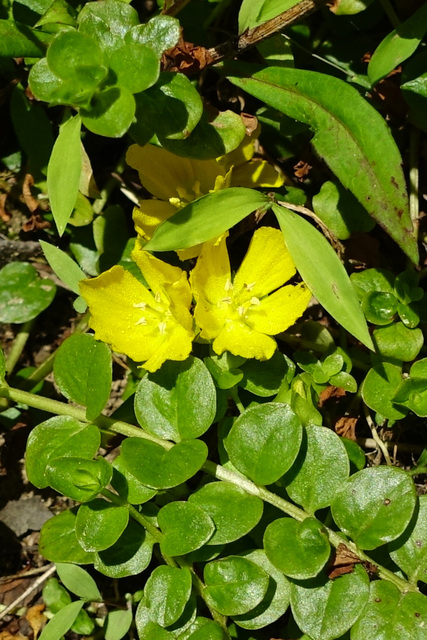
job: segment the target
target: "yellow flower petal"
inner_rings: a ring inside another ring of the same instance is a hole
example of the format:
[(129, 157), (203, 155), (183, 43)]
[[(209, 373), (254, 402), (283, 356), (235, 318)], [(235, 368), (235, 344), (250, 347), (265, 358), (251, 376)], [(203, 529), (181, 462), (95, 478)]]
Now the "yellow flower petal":
[(168, 339), (161, 342), (148, 360), (144, 363), (143, 367), (148, 371), (153, 372), (160, 368), (163, 363), (167, 360), (172, 360), (181, 361), (186, 359), (189, 355), (191, 351), (193, 335), (177, 324), (171, 333)]
[(280, 288), (279, 290), (260, 301), (259, 305), (251, 305), (246, 314), (245, 319), (247, 323), (257, 331), (270, 335), (275, 335), (284, 331), (295, 323), (298, 318), (303, 314), (311, 298), (311, 293), (303, 283), (295, 286), (291, 285)]
[(141, 200), (138, 208), (136, 206), (133, 211), (133, 219), (136, 231), (141, 238), (146, 242), (151, 239), (154, 232), (161, 223), (169, 218), (176, 213), (178, 209), (171, 203), (160, 200)]
[(255, 159), (232, 169), (232, 173), (230, 186), (235, 187), (235, 186), (251, 188), (261, 187), (278, 188), (283, 185), (284, 179), (282, 175), (271, 165), (267, 161), (259, 159)]
[(230, 265), (226, 245), (226, 233), (220, 237), (211, 241), (204, 243), (202, 250), (198, 258), (196, 266), (191, 273), (190, 280), (194, 295), (196, 299), (200, 296), (210, 303), (215, 304), (226, 298), (230, 297), (232, 288), (231, 281)]
[[(173, 266), (159, 259), (140, 247), (140, 245), (136, 245), (131, 254), (132, 259), (136, 262), (148, 284), (151, 290), (155, 293), (161, 293), (166, 284), (172, 284), (180, 281), (184, 272), (178, 267)], [(185, 277), (186, 285), (183, 283), (183, 291), (188, 289), (188, 295), (191, 295), (188, 283)]]
[(213, 350), (219, 355), (226, 351), (228, 351), (235, 355), (241, 356), (245, 358), (255, 358), (259, 360), (266, 360), (272, 357), (277, 347), (275, 340), (270, 337), (252, 329), (241, 322), (235, 322), (231, 321), (226, 324), (213, 343)]
[(261, 227), (254, 233), (247, 253), (234, 279), (234, 295), (241, 303), (254, 297), (261, 298), (278, 288), (290, 279), (296, 272), (294, 264), (285, 244), (281, 231), (268, 227)]

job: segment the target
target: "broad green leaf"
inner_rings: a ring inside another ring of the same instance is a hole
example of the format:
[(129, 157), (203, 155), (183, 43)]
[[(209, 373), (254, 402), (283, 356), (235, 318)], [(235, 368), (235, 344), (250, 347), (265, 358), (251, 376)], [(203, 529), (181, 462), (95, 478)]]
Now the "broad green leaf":
[(201, 508), (196, 505), (189, 502), (171, 502), (162, 507), (158, 515), (158, 521), (159, 527), (164, 534), (160, 544), (162, 553), (168, 556), (178, 556), (186, 554), (198, 549), (208, 542), (215, 530), (215, 525), (209, 515)]
[(232, 463), (238, 470), (257, 484), (266, 485), (274, 483), (289, 470), (296, 458), (300, 447), (302, 436), (302, 423), (288, 404), (272, 402), (251, 407), (241, 414), (234, 423), (225, 442), (226, 449)]
[[(278, 219), (281, 228), (283, 232), (286, 244), (298, 270), (310, 290), (324, 308), (348, 331), (369, 348), (373, 350), (373, 345), (359, 301), (344, 267), (325, 237), (306, 220), (296, 214), (277, 205), (273, 205), (273, 210)], [(304, 242), (300, 242), (303, 236)]]
[(156, 490), (150, 488), (141, 483), (126, 467), (124, 463), (121, 454), (113, 460), (113, 476), (111, 481), (112, 485), (123, 499), (124, 499), (131, 504), (142, 504), (152, 499), (157, 494)]
[(397, 322), (374, 330), (373, 335), (373, 340), (376, 346), (378, 353), (385, 358), (389, 358), (405, 362), (414, 361), (424, 344), (424, 339), (422, 331), (417, 328), (412, 329), (408, 328), (401, 322)]
[(146, 569), (150, 562), (152, 557), (152, 551), (155, 540), (140, 525), (130, 518), (127, 526), (115, 543), (106, 550), (95, 553), (94, 562), (94, 567), (101, 573), (111, 578), (121, 578), (129, 576), (137, 575)]
[(368, 76), (371, 83), (373, 85), (386, 76), (414, 53), (422, 40), (427, 30), (427, 6), (425, 3), (404, 22), (384, 38), (373, 54), (368, 66)]
[(330, 555), (330, 545), (322, 524), (311, 516), (301, 522), (288, 518), (278, 518), (267, 526), (264, 536), (264, 546), (265, 552), (270, 562), (287, 576), (296, 579), (308, 579), (317, 576), (328, 560)]
[(57, 416), (49, 419), (36, 426), (31, 432), (28, 439), (26, 453), (26, 472), (30, 482), (40, 489), (49, 486), (45, 473), (49, 461), (64, 456), (73, 456), (86, 457), (89, 461), (94, 456), (100, 446), (100, 432), (96, 426), (81, 423), (69, 416)]
[[(158, 15), (151, 18), (147, 23), (138, 25), (129, 30), (123, 39), (127, 43), (139, 43), (151, 47), (156, 53), (159, 58), (165, 50), (172, 48), (176, 45), (180, 37), (180, 24), (177, 19), (167, 15)], [(181, 74), (174, 74), (180, 77)]]
[(67, 399), (86, 407), (86, 415), (88, 420), (93, 420), (102, 412), (109, 398), (112, 381), (112, 360), (110, 348), (104, 343), (95, 340), (91, 334), (74, 334), (63, 342), (56, 353), (53, 370), (56, 384), (61, 392)]
[(190, 570), (186, 568), (181, 569), (167, 566), (159, 566), (154, 569), (146, 583), (144, 589), (145, 603), (153, 620), (162, 627), (167, 627), (173, 624), (180, 618), (191, 595), (192, 581)]
[(72, 291), (78, 295), (80, 294), (79, 286), (78, 284), (80, 280), (86, 278), (85, 274), (71, 257), (66, 253), (57, 247), (47, 242), (41, 240), (39, 241), (47, 261), (54, 272), (62, 282), (69, 287)]
[(290, 8), (298, 4), (299, 0), (243, 0), (239, 12), (239, 34), (243, 33), (247, 29), (251, 29), (266, 21), (271, 19)]
[(313, 513), (319, 509), (329, 506), (333, 500), (336, 493), (349, 476), (349, 460), (344, 446), (339, 437), (331, 430), (321, 426), (312, 425), (306, 428), (300, 452), (293, 466), (282, 480), (287, 492), (293, 501), (302, 506), (308, 513)]
[(191, 356), (182, 362), (167, 361), (158, 372), (146, 374), (139, 384), (135, 396), (135, 415), (141, 427), (153, 435), (166, 439), (177, 441), (199, 437), (210, 427), (214, 419), (216, 411), (216, 393), (214, 384), (206, 366), (200, 359)]
[(270, 207), (270, 201), (267, 196), (254, 190), (240, 187), (235, 187), (211, 193), (200, 198), (190, 203), (160, 225), (151, 240), (146, 244), (144, 248), (151, 251), (164, 251), (188, 248), (204, 242), (222, 234), (254, 211), (260, 209), (264, 211)]
[(49, 67), (53, 74), (64, 80), (68, 80), (74, 83), (82, 84), (94, 88), (103, 81), (107, 75), (108, 71), (103, 52), (97, 42), (89, 36), (74, 30), (67, 30), (59, 33), (54, 39), (48, 50), (46, 58)]
[(104, 626), (105, 640), (121, 640), (130, 629), (133, 619), (132, 609), (117, 609), (109, 612), (106, 617)]
[(343, 185), (351, 191), (371, 215), (397, 243), (414, 263), (418, 263), (418, 249), (408, 208), (408, 199), (399, 150), (385, 122), (375, 109), (349, 84), (337, 78), (316, 72), (297, 69), (269, 67), (251, 75), (252, 67), (227, 63), (225, 71), (232, 82), (252, 95), (289, 116), (307, 124), (314, 130), (313, 145), (316, 151), (326, 162)]
[(200, 507), (214, 522), (216, 529), (213, 535), (206, 544), (211, 545), (217, 545), (230, 543), (244, 536), (256, 526), (262, 516), (263, 508), (263, 502), (256, 496), (251, 496), (240, 488), (227, 482), (211, 482), (189, 496), (189, 503)]
[(67, 510), (61, 512), (50, 519), (43, 526), (41, 532), (39, 544), (39, 551), (46, 559), (52, 562), (69, 562), (77, 564), (88, 564), (93, 562), (94, 558), (94, 554), (85, 551), (78, 542), (75, 532), (75, 525), (77, 508), (73, 509)]
[(116, 76), (116, 84), (129, 90), (132, 94), (141, 92), (155, 84), (159, 76), (160, 66), (156, 53), (149, 47), (141, 44), (135, 43), (125, 44), (113, 51), (110, 57), (110, 68)]
[[(363, 567), (356, 565), (353, 572), (330, 581), (323, 575), (313, 579), (299, 582), (291, 583), (291, 609), (296, 622), (301, 630), (307, 634), (311, 640), (331, 640), (339, 637), (352, 627), (360, 615), (369, 597), (369, 578)], [(364, 640), (368, 640), (369, 636), (365, 636)], [(375, 635), (372, 639), (378, 640)]]
[(65, 633), (70, 629), (74, 622), (84, 603), (82, 599), (69, 604), (58, 612), (49, 622), (43, 630), (38, 640), (60, 640)]
[(145, 604), (145, 600), (141, 600), (137, 609), (135, 616), (135, 622), (138, 634), (140, 640), (173, 640), (174, 636), (172, 633), (164, 629), (156, 622), (153, 619), (150, 611)]
[(11, 20), (0, 20), (0, 57), (8, 58), (21, 57), (29, 57), (40, 58), (44, 56), (48, 45), (53, 37), (49, 34), (34, 30), (25, 24)]
[(56, 292), (56, 287), (50, 279), (41, 279), (33, 266), (25, 262), (10, 262), (0, 270), (0, 322), (11, 323), (24, 323), (35, 318), (51, 304)]
[(415, 584), (420, 580), (427, 584), (427, 495), (421, 495), (419, 498), (419, 505), (415, 512), (411, 523), (402, 535), (393, 542), (388, 545), (390, 555), (394, 561), (407, 575), (411, 583)]
[(409, 474), (399, 468), (381, 466), (364, 469), (351, 476), (344, 485), (339, 488), (332, 506), (332, 514), (336, 523), (345, 534), (350, 536), (360, 548), (370, 550), (396, 539), (404, 532), (412, 517), (416, 503), (415, 487)]
[(91, 102), (90, 108), (80, 109), (83, 124), (93, 133), (103, 136), (115, 138), (119, 138), (123, 136), (129, 128), (134, 117), (136, 107), (134, 98), (130, 91), (124, 87), (114, 86), (105, 89), (96, 93)]
[(76, 535), (79, 542), (86, 551), (102, 551), (112, 546), (120, 537), (126, 528), (129, 518), (129, 510), (124, 506), (116, 506), (102, 499), (95, 499), (85, 504), (80, 506), (76, 520)]
[(361, 386), (361, 392), (363, 400), (370, 409), (391, 420), (398, 420), (404, 417), (408, 413), (408, 409), (400, 405), (396, 404), (394, 399), (398, 391), (403, 380), (401, 367), (387, 362), (377, 362), (368, 372)]
[[(166, 450), (160, 445), (150, 441), (139, 438), (128, 438), (122, 443), (121, 452), (124, 466), (143, 484), (154, 489), (164, 489), (176, 486), (189, 479), (197, 473), (205, 462), (207, 455), (207, 447), (205, 443), (199, 440), (188, 440), (181, 442)], [(144, 465), (141, 465), (141, 460), (144, 460)]]
[(352, 640), (364, 640), (371, 638), (377, 640), (421, 640), (426, 639), (427, 613), (427, 597), (419, 593), (401, 593), (395, 585), (385, 580), (371, 582), (369, 601), (352, 629), (351, 636)]
[(80, 12), (78, 17), (79, 27), (79, 32), (86, 34), (97, 41), (102, 49), (107, 55), (111, 55), (114, 51), (123, 45), (124, 37), (129, 30), (139, 24), (139, 17), (137, 11), (130, 5), (117, 0), (106, 0), (103, 2), (87, 2)]
[(89, 601), (102, 600), (102, 597), (94, 580), (85, 570), (80, 567), (73, 564), (65, 563), (57, 563), (56, 568), (59, 578), (66, 588), (72, 593), (85, 600)]
[(253, 630), (262, 628), (278, 620), (286, 611), (289, 605), (290, 597), (290, 584), (280, 571), (275, 568), (269, 560), (263, 550), (257, 548), (257, 550), (241, 554), (247, 559), (259, 566), (269, 575), (270, 579), (266, 594), (261, 602), (253, 609), (244, 614), (237, 616), (232, 616), (237, 625), (245, 629)]
[(96, 460), (88, 460), (78, 457), (65, 457), (51, 459), (46, 469), (46, 477), (50, 486), (60, 493), (76, 501), (85, 502), (92, 500), (101, 491), (109, 484), (112, 474), (112, 467), (103, 457)]
[(260, 566), (245, 558), (237, 556), (231, 556), (208, 563), (204, 570), (204, 580), (206, 587), (204, 592), (207, 604), (224, 615), (243, 615), (258, 605), (263, 599), (267, 591), (269, 583), (269, 575)]
[(76, 115), (63, 124), (58, 137), (54, 145), (48, 167), (47, 176), (48, 195), (52, 212), (59, 234), (62, 235), (76, 203), (81, 171), (82, 157), (80, 133), (81, 125), (80, 117)]
[(243, 372), (243, 376), (238, 385), (253, 394), (262, 397), (270, 397), (277, 394), (285, 380), (289, 383), (291, 381), (295, 371), (295, 364), (286, 356), (277, 350), (269, 361), (261, 361), (251, 358), (238, 367)]

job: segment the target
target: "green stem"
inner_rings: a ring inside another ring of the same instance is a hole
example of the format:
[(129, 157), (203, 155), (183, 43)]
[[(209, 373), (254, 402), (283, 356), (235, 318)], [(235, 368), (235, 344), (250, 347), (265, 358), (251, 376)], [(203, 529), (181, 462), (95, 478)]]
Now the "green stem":
[(234, 402), (240, 414), (242, 414), (245, 410), (245, 408), (239, 398), (237, 389), (236, 387), (232, 387), (229, 391), (230, 395)]
[(6, 371), (9, 376), (12, 373), (20, 357), (28, 339), (33, 326), (35, 322), (35, 319), (32, 319), (23, 324), (18, 333), (14, 341), (14, 343), (8, 356), (6, 362)]
[(395, 29), (400, 25), (400, 21), (397, 15), (393, 6), (391, 5), (390, 0), (380, 0), (382, 6), (385, 13), (389, 19), (394, 29)]
[[(293, 518), (300, 521), (312, 515), (261, 486), (257, 486), (249, 480), (211, 461), (206, 461), (201, 469), (218, 480), (230, 482), (239, 487), (249, 494), (257, 496)], [(23, 404), (59, 415), (68, 415), (82, 422), (88, 422), (84, 409), (72, 406), (61, 402), (9, 387), (4, 383), (0, 384), (0, 396)], [(102, 428), (130, 437), (136, 437), (148, 439), (155, 442), (168, 449), (174, 446), (172, 442), (159, 439), (145, 432), (139, 427), (101, 415), (93, 423)], [(337, 532), (325, 527), (331, 545), (336, 547), (342, 543), (362, 560), (374, 564), (370, 558), (353, 543), (348, 541)], [(403, 592), (418, 592), (417, 588), (384, 567), (376, 565), (380, 577), (393, 583)], [(122, 505), (121, 498), (110, 492), (115, 501), (119, 500)], [(143, 517), (136, 509), (134, 510), (138, 517)], [(135, 509), (129, 505), (130, 509)]]

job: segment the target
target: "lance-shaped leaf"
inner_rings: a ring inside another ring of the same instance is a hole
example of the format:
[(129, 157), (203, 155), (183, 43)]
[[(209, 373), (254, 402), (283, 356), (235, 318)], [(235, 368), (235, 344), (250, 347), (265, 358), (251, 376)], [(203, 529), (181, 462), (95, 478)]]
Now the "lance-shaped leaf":
[(408, 200), (400, 153), (384, 120), (378, 113), (354, 88), (337, 78), (316, 72), (282, 67), (269, 67), (253, 74), (251, 65), (227, 63), (223, 70), (232, 82), (257, 98), (288, 116), (309, 125), (315, 134), (311, 142), (316, 151), (325, 161), (344, 186), (350, 190), (372, 216), (397, 243), (414, 263), (418, 263), (418, 250), (408, 208)]

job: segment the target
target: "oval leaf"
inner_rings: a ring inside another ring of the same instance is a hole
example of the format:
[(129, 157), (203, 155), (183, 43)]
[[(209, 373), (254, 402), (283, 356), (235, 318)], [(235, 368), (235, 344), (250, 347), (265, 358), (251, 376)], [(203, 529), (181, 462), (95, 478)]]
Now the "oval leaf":
[(212, 520), (203, 509), (194, 504), (186, 502), (171, 502), (163, 507), (158, 514), (158, 523), (160, 528), (164, 534), (160, 544), (162, 553), (168, 556), (176, 556), (183, 555), (200, 548), (211, 538), (215, 530), (215, 526)]
[(94, 563), (95, 569), (101, 573), (111, 578), (121, 578), (129, 576), (138, 575), (147, 568), (151, 560), (154, 540), (138, 523), (130, 519), (126, 528), (116, 542), (105, 551), (95, 552)]
[(42, 527), (39, 544), (39, 551), (48, 560), (55, 563), (68, 562), (79, 564), (88, 564), (93, 562), (95, 554), (84, 551), (77, 539), (75, 532), (76, 515), (77, 509), (71, 509), (62, 512), (47, 521)]
[(78, 601), (72, 602), (56, 613), (54, 617), (48, 623), (39, 637), (39, 640), (59, 640), (72, 626), (84, 604), (83, 599)]
[(74, 500), (82, 502), (90, 501), (109, 484), (112, 474), (112, 467), (103, 457), (96, 460), (88, 460), (76, 457), (63, 457), (51, 460), (46, 469), (46, 476), (50, 486), (60, 493)]
[(50, 305), (55, 295), (56, 287), (50, 279), (41, 279), (33, 266), (24, 262), (12, 262), (0, 269), (0, 322), (13, 323), (24, 323), (36, 317)]
[(416, 584), (419, 579), (427, 584), (427, 495), (423, 495), (419, 497), (419, 506), (410, 525), (400, 538), (389, 544), (390, 555), (395, 563), (406, 573), (410, 582)]
[(102, 499), (96, 499), (84, 505), (81, 505), (77, 514), (76, 523), (76, 535), (82, 547), (87, 551), (101, 551), (110, 547), (120, 538), (126, 528), (129, 518), (129, 510), (124, 506), (116, 506)]
[(145, 603), (153, 620), (162, 627), (168, 627), (177, 621), (182, 614), (191, 594), (192, 582), (191, 574), (189, 568), (177, 568), (166, 566), (158, 566), (153, 571), (146, 583), (144, 590)]
[(102, 597), (94, 580), (85, 570), (80, 567), (73, 564), (65, 563), (57, 563), (56, 568), (59, 578), (66, 588), (74, 594), (88, 601), (102, 600)]

